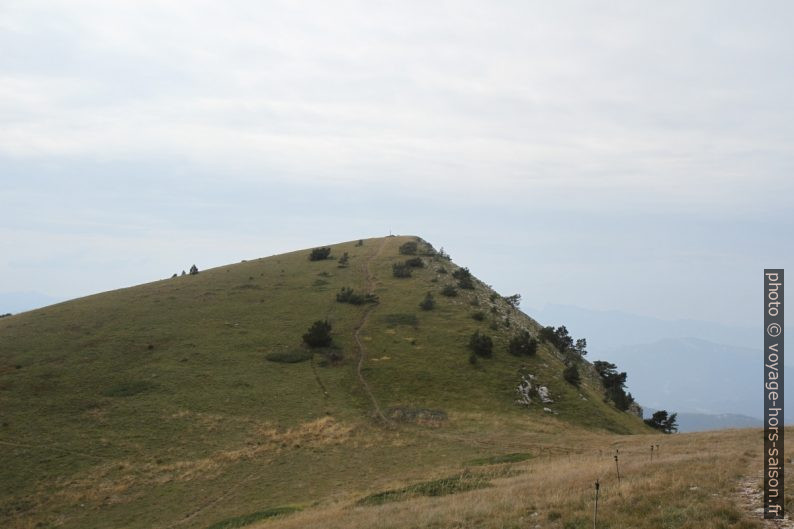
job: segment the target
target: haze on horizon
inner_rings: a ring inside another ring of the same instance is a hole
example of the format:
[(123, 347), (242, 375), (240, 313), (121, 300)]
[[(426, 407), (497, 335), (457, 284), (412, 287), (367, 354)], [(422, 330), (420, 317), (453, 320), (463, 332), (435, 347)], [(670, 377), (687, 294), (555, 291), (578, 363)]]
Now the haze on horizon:
[(0, 239), (0, 293), (35, 291), (62, 300), (167, 277), (195, 263), (200, 269), (322, 244), (392, 233), (421, 235), (505, 294), (522, 293), (525, 307), (564, 304), (671, 319), (688, 318), (744, 326), (760, 325), (762, 268), (787, 268), (794, 255), (794, 150), (794, 36), (789, 30), (794, 8), (789, 2), (612, 2), (598, 6), (585, 2), (443, 2), (437, 3), (291, 2), (11, 1), (0, 4)]

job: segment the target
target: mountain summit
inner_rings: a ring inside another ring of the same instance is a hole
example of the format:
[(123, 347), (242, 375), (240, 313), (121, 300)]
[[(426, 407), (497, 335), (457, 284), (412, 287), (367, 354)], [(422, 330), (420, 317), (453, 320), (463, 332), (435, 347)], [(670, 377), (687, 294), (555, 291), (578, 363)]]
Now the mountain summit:
[[(4, 474), (0, 490), (7, 513), (39, 512), (42, 522), (58, 515), (64, 527), (159, 526), (164, 519), (212, 520), (231, 510), (227, 504), (194, 502), (197, 496), (213, 497), (242, 482), (257, 486), (256, 491), (239, 495), (238, 503), (254, 505), (263, 494), (272, 502), (288, 503), (332, 493), (335, 483), (352, 471), (362, 487), (370, 485), (382, 469), (406, 459), (417, 468), (432, 458), (471, 457), (501, 450), (499, 429), (537, 435), (566, 430), (624, 433), (649, 432), (640, 419), (611, 405), (594, 366), (571, 351), (561, 351), (543, 335), (541, 325), (517, 309), (518, 297), (504, 297), (417, 236), (394, 236), (348, 242), (243, 262), (75, 300), (0, 319), (0, 405)], [(562, 373), (573, 364), (577, 368), (578, 382)], [(173, 512), (174, 504), (185, 506), (184, 512)]]

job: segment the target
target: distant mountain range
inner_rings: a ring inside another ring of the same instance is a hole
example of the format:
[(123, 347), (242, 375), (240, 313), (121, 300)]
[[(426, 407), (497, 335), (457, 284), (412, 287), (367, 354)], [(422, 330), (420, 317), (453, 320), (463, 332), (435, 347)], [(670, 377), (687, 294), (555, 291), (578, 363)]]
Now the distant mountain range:
[(751, 349), (718, 344), (695, 338), (669, 338), (646, 344), (639, 344), (615, 348), (598, 355), (599, 359), (608, 360), (618, 365), (620, 370), (628, 373), (628, 386), (636, 400), (656, 409), (705, 414), (737, 414), (760, 418), (762, 414), (762, 389), (763, 366), (758, 355)]
[[(606, 360), (616, 364), (620, 370), (628, 373), (628, 388), (637, 401), (648, 407), (679, 413), (679, 423), (684, 431), (731, 427), (757, 426), (763, 414), (762, 386), (763, 366), (759, 351), (761, 336), (758, 330), (747, 327), (733, 327), (712, 322), (689, 320), (664, 320), (612, 311), (598, 311), (563, 305), (547, 305), (542, 310), (529, 310), (543, 325), (565, 325), (574, 337), (587, 337), (589, 360)], [(794, 409), (787, 405), (786, 422), (794, 422)]]
[(548, 304), (539, 310), (529, 308), (525, 311), (544, 325), (565, 325), (574, 336), (587, 338), (589, 350), (592, 356), (622, 346), (649, 343), (664, 339), (675, 338), (696, 338), (720, 344), (727, 344), (737, 347), (755, 348), (761, 345), (762, 334), (760, 330), (747, 326), (733, 326), (714, 322), (695, 320), (666, 320), (612, 310), (602, 311), (567, 305)]

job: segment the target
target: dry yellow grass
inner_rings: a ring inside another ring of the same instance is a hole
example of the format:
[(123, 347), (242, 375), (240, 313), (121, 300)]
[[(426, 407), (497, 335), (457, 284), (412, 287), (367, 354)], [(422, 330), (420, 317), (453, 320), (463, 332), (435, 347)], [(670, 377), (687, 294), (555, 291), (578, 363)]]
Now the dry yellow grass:
[[(550, 455), (513, 465), (521, 474), (492, 480), (492, 487), (441, 497), (421, 497), (375, 506), (361, 506), (356, 503), (361, 496), (353, 494), (296, 514), (250, 526), (263, 529), (294, 529), (310, 527), (333, 529), (478, 528), (486, 529), (530, 527), (559, 528), (592, 527), (594, 482), (600, 479), (599, 528), (743, 528), (762, 527), (741, 505), (735, 491), (741, 476), (760, 474), (762, 444), (760, 432), (755, 430), (731, 430), (721, 432), (665, 436), (647, 435), (626, 437), (593, 435), (581, 440), (565, 439), (576, 453), (571, 455)], [(622, 483), (617, 482), (614, 455), (618, 448)], [(660, 444), (660, 450), (650, 462), (650, 444)]]

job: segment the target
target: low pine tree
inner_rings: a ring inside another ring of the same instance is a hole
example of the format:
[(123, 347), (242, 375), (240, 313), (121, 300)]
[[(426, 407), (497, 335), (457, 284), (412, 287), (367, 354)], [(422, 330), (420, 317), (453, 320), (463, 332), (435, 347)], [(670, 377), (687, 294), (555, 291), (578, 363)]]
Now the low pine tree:
[(519, 356), (532, 356), (537, 352), (538, 344), (537, 340), (531, 336), (528, 331), (524, 330), (519, 333), (519, 334), (512, 337), (508, 345), (508, 350), (512, 355)]
[(305, 343), (310, 347), (326, 347), (332, 344), (332, 340), (331, 334), (332, 326), (327, 320), (316, 320), (309, 328), (302, 338)]
[(421, 309), (427, 311), (432, 310), (435, 306), (435, 301), (431, 292), (427, 292), (425, 297), (419, 305)]
[(569, 383), (573, 385), (578, 387), (581, 381), (581, 378), (577, 367), (575, 364), (571, 364), (563, 370), (563, 378)]
[(470, 338), (469, 343), (469, 347), (473, 353), (474, 353), (478, 356), (484, 357), (488, 357), (492, 356), (493, 350), (493, 341), (489, 336), (477, 330)]

